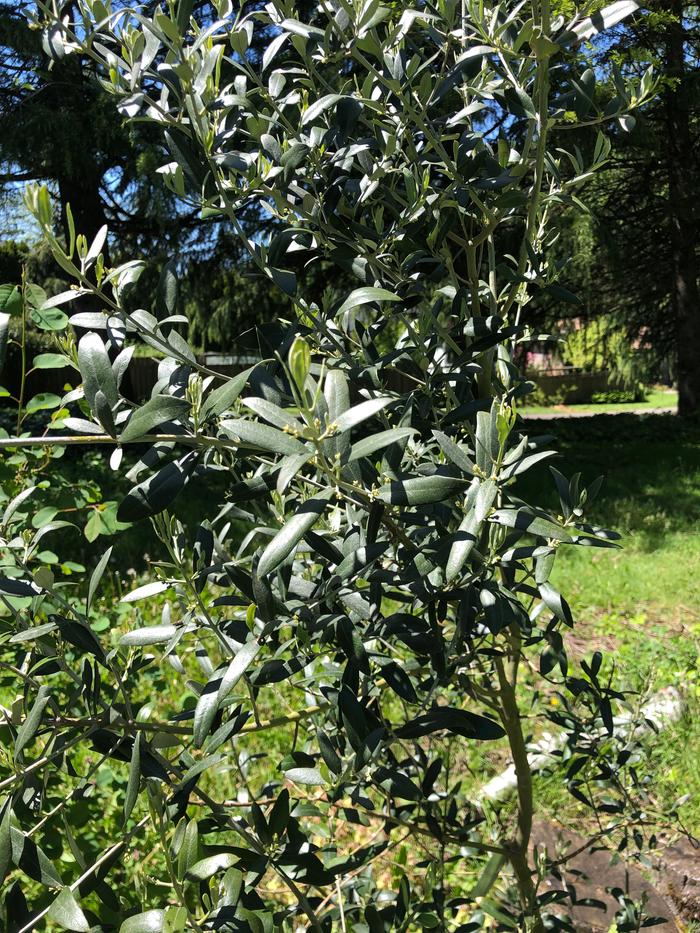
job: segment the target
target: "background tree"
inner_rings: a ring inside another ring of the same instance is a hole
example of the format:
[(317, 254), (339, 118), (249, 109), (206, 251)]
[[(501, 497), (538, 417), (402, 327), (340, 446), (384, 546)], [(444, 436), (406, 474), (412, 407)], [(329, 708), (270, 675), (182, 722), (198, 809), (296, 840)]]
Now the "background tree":
[[(517, 418), (527, 388), (512, 360), (534, 298), (559, 289), (560, 267), (550, 259), (558, 212), (605, 161), (609, 144), (601, 132), (589, 160), (551, 145), (550, 134), (566, 118), (549, 84), (550, 70), (565, 47), (600, 30), (600, 17), (552, 23), (547, 4), (441, 4), (433, 9), (362, 5), (318, 8), (307, 21), (283, 0), (239, 16), (222, 0), (215, 24), (196, 21), (186, 0), (147, 15), (112, 16), (102, 0), (82, 0), (85, 21), (76, 28), (58, 1), (42, 19), (57, 55), (75, 49), (88, 56), (121, 109), (163, 135), (165, 179), (234, 231), (262, 277), (287, 297), (287, 313), (259, 331), (261, 361), (232, 379), (206, 368), (180, 334), (171, 268), (159, 318), (138, 302), (140, 262), (107, 263), (103, 242), (57, 237), (47, 187), (29, 188), (26, 201), (55, 258), (77, 287), (47, 301), (33, 286), (2, 290), (7, 313), (55, 312), (90, 294), (101, 309), (76, 346), (68, 326), (57, 342), (60, 359), (80, 369), (83, 390), (66, 393), (51, 428), (71, 434), (22, 436), (27, 407), (20, 396), (16, 436), (0, 440), (0, 448), (23, 451), (17, 488), (0, 521), (7, 562), (0, 592), (22, 599), (6, 621), (7, 677), (22, 688), (5, 723), (9, 754), (2, 758), (1, 869), (14, 875), (4, 902), (8, 923), (27, 933), (45, 919), (82, 932), (96, 923), (125, 933), (223, 927), (260, 933), (303, 925), (314, 930), (480, 929), (490, 916), (510, 930), (573, 929), (543, 881), (556, 866), (531, 850), (535, 797), (528, 748), (533, 723), (546, 716), (567, 750), (565, 785), (591, 811), (620, 816), (609, 830), (621, 849), (643, 850), (647, 795), (626, 736), (614, 734), (618, 695), (597, 652), (571, 673), (561, 631), (574, 617), (550, 576), (560, 547), (610, 547), (616, 535), (583, 518), (599, 487), (553, 473), (560, 501), (554, 512), (522, 501), (519, 477), (552, 456)], [(38, 541), (62, 527), (30, 517), (28, 501), (45, 490), (27, 475), (27, 458), (78, 445), (111, 450), (110, 463), (130, 483), (117, 517), (133, 523), (150, 519), (164, 551), (150, 580), (121, 599), (138, 607), (123, 638), (93, 627), (94, 599), (111, 556), (102, 555), (84, 592), (57, 584)], [(85, 747), (120, 773), (120, 834), (88, 859), (81, 848), (99, 826), (56, 840), (51, 831), (84, 786), (72, 752)], [(499, 742), (518, 775), (515, 807), (494, 813), (467, 788), (465, 763), (486, 742)], [(139, 341), (159, 355), (158, 383), (145, 405), (130, 403), (120, 387)], [(107, 885), (142, 831), (153, 841), (146, 888)], [(621, 117), (654, 90), (650, 76), (621, 86), (615, 112)], [(163, 709), (149, 678), (170, 675), (179, 683), (179, 710)], [(198, 485), (207, 494), (203, 510), (187, 525), (173, 513)], [(243, 219), (265, 209), (276, 221), (269, 236), (252, 236)], [(326, 263), (334, 286), (321, 292), (297, 271)], [(614, 24), (632, 9), (626, 1), (605, 10), (601, 24)], [(291, 710), (265, 718), (259, 706), (283, 698)], [(257, 30), (267, 42), (262, 60), (246, 53)], [(74, 857), (65, 873), (54, 864), (67, 843)], [(622, 895), (625, 917), (638, 927), (643, 917)], [(390, 859), (390, 894), (376, 861)], [(517, 248), (506, 253), (498, 229), (507, 229)], [(410, 882), (400, 859), (420, 859)], [(611, 117), (591, 105), (589, 116), (601, 124)], [(536, 689), (523, 689), (523, 672), (537, 677)], [(524, 121), (525, 132), (507, 136), (514, 121)], [(540, 702), (553, 689), (560, 703)]]
[[(125, 129), (122, 117), (106, 104), (104, 91), (95, 83), (90, 64), (78, 54), (51, 67), (39, 34), (26, 28), (26, 4), (2, 0), (0, 14), (4, 55), (0, 76), (0, 157), (4, 161), (8, 214), (17, 213), (17, 184), (29, 178), (51, 180), (61, 203), (70, 196), (81, 228), (95, 232), (106, 218), (110, 225), (112, 246), (119, 255), (147, 255), (152, 271), (142, 283), (154, 292), (160, 266), (176, 257), (182, 277), (182, 299), (191, 323), (191, 336), (201, 348), (232, 350), (232, 334), (244, 319), (250, 328), (258, 317), (271, 318), (285, 301), (280, 293), (269, 293), (232, 237), (215, 221), (202, 222), (197, 210), (159, 184), (160, 142), (142, 122)], [(676, 9), (667, 4), (647, 5), (644, 17), (618, 28), (612, 38), (595, 37), (570, 55), (570, 60), (592, 65), (599, 79), (595, 94), (609, 101), (615, 94), (614, 83), (600, 80), (613, 62), (635, 74), (650, 60), (667, 76), (661, 98), (641, 116), (633, 132), (615, 132), (615, 155), (610, 167), (594, 181), (589, 203), (598, 222), (583, 229), (576, 208), (571, 212), (571, 235), (562, 240), (562, 252), (585, 258), (580, 239), (594, 237), (595, 277), (582, 261), (570, 268), (571, 290), (586, 296), (585, 314), (612, 315), (626, 332), (631, 345), (648, 345), (658, 362), (652, 377), (678, 377), (681, 411), (690, 413), (696, 405), (697, 285), (697, 210), (691, 192), (697, 188), (697, 10), (691, 5)], [(551, 301), (539, 302), (549, 319), (582, 314), (582, 309)], [(270, 216), (255, 211), (242, 222), (259, 238)], [(209, 22), (214, 8), (203, 0), (195, 0), (193, 14)], [(263, 52), (262, 39), (256, 35), (247, 57), (259, 61)], [(595, 136), (583, 130), (577, 133), (583, 150), (592, 151)], [(566, 57), (552, 75), (553, 88), (566, 73)], [(563, 143), (573, 134), (569, 129), (560, 135)], [(60, 140), (60, 145), (48, 146), (47, 138)], [(492, 132), (500, 131), (496, 113)], [(297, 275), (309, 275), (311, 270), (299, 268)], [(529, 310), (534, 325), (537, 305)], [(317, 294), (325, 287), (319, 276)]]
[[(0, 183), (6, 194), (6, 212), (23, 216), (25, 228), (31, 219), (20, 210), (19, 188), (28, 181), (49, 182), (60, 206), (59, 220), (64, 238), (69, 235), (65, 206), (70, 203), (76, 227), (92, 240), (104, 223), (110, 227), (110, 244), (116, 258), (126, 255), (146, 258), (149, 266), (142, 288), (154, 294), (160, 268), (171, 259), (177, 263), (183, 279), (183, 302), (190, 315), (193, 338), (203, 347), (235, 351), (231, 338), (242, 322), (250, 326), (273, 315), (281, 297), (256, 286), (253, 271), (238, 243), (214, 220), (203, 221), (198, 210), (163, 185), (156, 171), (162, 160), (161, 142), (144, 124), (127, 125), (97, 80), (89, 57), (78, 54), (52, 59), (42, 33), (29, 27), (26, 3), (1, 0), (0, 7), (0, 163), (3, 167)], [(204, 22), (212, 11), (209, 3), (199, 0), (192, 9)], [(243, 219), (260, 234), (266, 222), (263, 215)], [(155, 2), (145, 6), (155, 10)], [(75, 12), (75, 4), (66, 13)]]
[[(588, 61), (600, 80), (614, 62), (623, 71), (637, 75), (652, 61), (662, 76), (660, 96), (649, 106), (614, 132), (613, 152), (609, 164), (593, 181), (587, 202), (592, 214), (586, 218), (573, 211), (561, 230), (560, 257), (573, 257), (565, 274), (584, 304), (564, 311), (564, 316), (599, 315), (615, 318), (631, 346), (643, 345), (656, 362), (650, 374), (665, 379), (671, 370), (679, 385), (679, 409), (684, 415), (697, 413), (700, 351), (698, 281), (697, 191), (700, 184), (698, 153), (698, 116), (699, 86), (697, 6), (661, 3), (645, 5), (643, 14), (618, 27), (610, 37), (578, 50), (579, 61)], [(614, 81), (590, 81), (590, 89), (602, 101), (610, 101), (616, 94)], [(593, 146), (592, 133), (576, 131), (581, 147)], [(549, 320), (563, 317), (561, 304), (548, 309)]]

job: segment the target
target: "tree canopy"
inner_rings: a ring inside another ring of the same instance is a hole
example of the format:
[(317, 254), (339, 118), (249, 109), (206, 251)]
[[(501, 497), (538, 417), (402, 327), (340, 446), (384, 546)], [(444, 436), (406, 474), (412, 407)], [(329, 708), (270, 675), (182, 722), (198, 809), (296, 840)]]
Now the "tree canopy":
[[(523, 492), (523, 477), (552, 458), (549, 438), (531, 434), (518, 413), (531, 388), (514, 363), (517, 346), (532, 339), (530, 315), (535, 303), (565, 295), (555, 252), (561, 211), (580, 204), (586, 183), (611, 155), (607, 125), (628, 120), (654, 91), (653, 74), (618, 76), (613, 100), (592, 100), (584, 75), (557, 69), (569, 49), (623, 20), (635, 6), (624, 0), (594, 14), (553, 18), (547, 3), (449, 3), (411, 8), (370, 3), (298, 9), (282, 0), (241, 12), (218, 0), (215, 20), (194, 17), (191, 1), (125, 12), (99, 0), (56, 3), (37, 16), (53, 58), (86, 57), (123, 116), (148, 126), (161, 142), (159, 172), (177, 196), (229, 230), (283, 309), (257, 330), (260, 352), (255, 364), (232, 378), (205, 365), (182, 334), (177, 265), (166, 266), (154, 314), (141, 303), (144, 263), (136, 256), (117, 260), (105, 226), (87, 239), (66, 206), (63, 236), (47, 185), (31, 185), (26, 204), (71, 288), (51, 297), (31, 281), (0, 288), (5, 318), (48, 320), (58, 338), (46, 367), (74, 367), (81, 384), (52, 398), (18, 395), (15, 434), (0, 440), (16, 470), (0, 526), (6, 562), (0, 588), (7, 611), (0, 646), (8, 658), (1, 670), (18, 694), (2, 728), (10, 753), (1, 759), (0, 868), (13, 877), (3, 902), (8, 925), (26, 933), (45, 920), (75, 931), (294, 930), (478, 930), (488, 924), (535, 933), (575, 929), (567, 913), (575, 890), (552, 895), (558, 859), (531, 847), (535, 802), (530, 746), (542, 721), (555, 732), (564, 787), (608, 826), (618, 850), (644, 858), (650, 803), (635, 719), (626, 733), (615, 728), (622, 701), (599, 652), (580, 662), (568, 658), (563, 633), (575, 620), (551, 573), (560, 549), (614, 548), (618, 535), (586, 517), (601, 484), (550, 472), (558, 503), (549, 509)], [(110, 450), (110, 468), (125, 484), (115, 521), (150, 524), (161, 547), (149, 577), (103, 602), (107, 625), (96, 626), (95, 605), (113, 552), (101, 554), (88, 578), (65, 582), (54, 574), (42, 539), (65, 529), (75, 508), (52, 506), (46, 465), (75, 448)], [(517, 777), (513, 807), (468, 782), (471, 760), (497, 744)], [(146, 402), (134, 402), (123, 389), (136, 352), (145, 345), (158, 356), (157, 379)], [(92, 785), (98, 813), (104, 783), (118, 800), (119, 823), (77, 822), (73, 803)], [(143, 884), (112, 886), (143, 833), (151, 847)], [(592, 146), (560, 145), (559, 135), (596, 124)], [(622, 892), (618, 921), (634, 929), (646, 918)], [(199, 492), (193, 521), (177, 514)], [(29, 417), (44, 418), (36, 435), (28, 436)], [(157, 686), (175, 684), (163, 703)]]
[[(700, 313), (697, 286), (697, 147), (698, 27), (695, 6), (671, 2), (645, 5), (641, 14), (607, 34), (571, 47), (551, 74), (554, 87), (574, 64), (583, 66), (591, 95), (610, 102), (616, 95), (615, 74), (637, 74), (652, 61), (662, 78), (656, 101), (618, 126), (614, 158), (595, 181), (589, 204), (592, 214), (584, 232), (575, 206), (562, 216), (561, 255), (574, 253), (581, 259), (562, 274), (561, 283), (584, 298), (579, 309), (546, 300), (531, 308), (532, 321), (551, 327), (566, 314), (612, 315), (633, 345), (645, 344), (656, 361), (650, 375), (671, 372), (679, 381), (681, 411), (697, 411)], [(197, 208), (160, 184), (161, 142), (144, 123), (129, 124), (112, 108), (88, 58), (78, 54), (51, 63), (40, 33), (28, 27), (25, 4), (4, 0), (0, 5), (0, 38), (4, 52), (0, 75), (0, 158), (9, 212), (17, 209), (17, 184), (30, 180), (50, 181), (61, 204), (72, 203), (77, 225), (92, 237), (104, 222), (110, 223), (110, 246), (120, 255), (148, 255), (154, 285), (160, 265), (173, 258), (187, 273), (180, 284), (193, 338), (202, 348), (232, 350), (233, 334), (244, 320), (251, 327), (260, 316), (272, 319), (284, 298), (268, 292), (240, 248), (215, 220), (203, 221)], [(271, 216), (254, 211), (244, 222), (258, 238)], [(214, 6), (198, 0), (191, 10), (201, 21), (211, 22)], [(256, 34), (246, 56), (260, 61), (267, 38)], [(585, 254), (579, 251), (582, 235), (589, 239), (588, 252), (597, 265), (594, 277), (586, 271)], [(595, 146), (594, 135), (584, 127), (574, 132), (583, 150)], [(155, 4), (141, 4), (146, 13), (154, 11)], [(573, 131), (560, 133), (563, 145)], [(318, 294), (326, 286), (318, 277)], [(316, 274), (299, 267), (297, 274)], [(505, 129), (495, 123), (493, 133)]]

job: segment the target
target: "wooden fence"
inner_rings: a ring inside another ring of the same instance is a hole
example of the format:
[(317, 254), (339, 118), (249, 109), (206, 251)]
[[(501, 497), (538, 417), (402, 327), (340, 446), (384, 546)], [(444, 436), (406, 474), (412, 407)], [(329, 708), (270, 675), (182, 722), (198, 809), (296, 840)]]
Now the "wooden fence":
[[(558, 371), (528, 372), (527, 377), (536, 383), (545, 396), (567, 404), (589, 402), (593, 394), (619, 388), (619, 383), (607, 372), (587, 372), (563, 369)], [(157, 379), (158, 359), (150, 357), (133, 357), (124, 378), (122, 389), (124, 396), (135, 403), (149, 397)], [(35, 370), (28, 376), (24, 398), (30, 398), (39, 393), (52, 393), (60, 396), (80, 384), (80, 374), (70, 366), (60, 369)], [(198, 360), (209, 368), (227, 375), (232, 375), (253, 364), (256, 358), (251, 356), (238, 356), (208, 353), (199, 356)], [(21, 377), (21, 362), (18, 348), (11, 347), (4, 369), (0, 377), (0, 384), (16, 397), (19, 392)], [(415, 382), (392, 372), (391, 387), (400, 392), (408, 392), (415, 387)], [(34, 353), (27, 359), (30, 366)]]

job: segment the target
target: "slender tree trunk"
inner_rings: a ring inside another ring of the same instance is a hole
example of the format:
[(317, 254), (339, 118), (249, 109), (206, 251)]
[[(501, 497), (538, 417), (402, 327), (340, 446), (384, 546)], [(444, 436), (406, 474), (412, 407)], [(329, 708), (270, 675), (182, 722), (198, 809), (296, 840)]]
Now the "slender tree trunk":
[[(61, 213), (61, 222), (67, 243), (69, 239), (68, 204), (72, 213), (76, 234), (83, 234), (89, 247), (106, 220), (101, 191), (101, 181), (100, 154), (92, 139), (88, 138), (84, 142), (87, 158), (66, 161), (58, 178)], [(88, 104), (90, 93), (81, 58), (77, 56), (69, 56), (54, 67), (59, 79), (62, 71), (67, 72), (67, 80), (74, 96), (67, 104), (71, 108), (79, 107), (81, 98)], [(101, 308), (93, 295), (84, 295), (75, 302), (74, 311), (97, 311)], [(75, 4), (69, 4), (66, 10), (73, 20), (76, 16)], [(102, 250), (106, 264), (109, 265), (108, 245), (106, 241)], [(76, 336), (79, 340), (83, 333), (82, 329), (76, 327)]]
[[(64, 234), (68, 239), (68, 227), (66, 205), (70, 205), (77, 233), (84, 235), (90, 244), (106, 220), (101, 192), (102, 168), (100, 153), (86, 126), (88, 138), (76, 143), (79, 148), (75, 158), (64, 159), (57, 164), (57, 177), (61, 210), (61, 220)], [(71, 92), (63, 105), (70, 111), (78, 111), (83, 103), (87, 109), (90, 105), (93, 92), (83, 71), (84, 66), (80, 56), (70, 56), (54, 65), (54, 81), (59, 87), (63, 80)]]
[(61, 222), (64, 234), (67, 240), (69, 235), (67, 218), (66, 205), (70, 205), (75, 224), (76, 232), (85, 236), (90, 244), (100, 229), (106, 221), (100, 190), (100, 179), (96, 172), (95, 174), (78, 177), (71, 175), (64, 175), (58, 179), (61, 210)]
[(676, 318), (679, 413), (687, 416), (700, 412), (700, 292), (698, 286), (698, 265), (696, 257), (696, 223), (694, 214), (693, 165), (695, 160), (690, 131), (689, 92), (686, 72), (685, 53), (684, 7), (683, 0), (666, 0), (665, 9), (673, 18), (666, 30), (666, 54), (667, 74), (672, 82), (664, 92), (667, 127), (668, 210), (671, 229), (673, 306)]

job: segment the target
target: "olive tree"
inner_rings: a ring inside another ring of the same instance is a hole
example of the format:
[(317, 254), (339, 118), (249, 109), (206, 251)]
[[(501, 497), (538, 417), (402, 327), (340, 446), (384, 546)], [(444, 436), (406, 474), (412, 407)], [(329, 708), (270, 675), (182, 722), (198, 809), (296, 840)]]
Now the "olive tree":
[[(602, 131), (591, 153), (567, 148), (567, 129), (624, 117), (654, 91), (650, 74), (635, 83), (616, 75), (617, 97), (598, 112), (593, 72), (562, 71), (553, 94), (549, 77), (575, 46), (634, 11), (631, 0), (567, 21), (551, 14), (548, 0), (442, 0), (412, 6), (368, 0), (324, 0), (311, 7), (275, 0), (260, 8), (216, 0), (213, 19), (196, 22), (186, 0), (148, 10), (99, 0), (38, 2), (34, 22), (56, 58), (81, 50), (125, 117), (161, 128), (164, 183), (239, 236), (260, 274), (288, 297), (275, 322), (259, 328), (260, 363), (232, 378), (205, 367), (179, 333), (176, 268), (165, 273), (158, 317), (139, 309), (138, 263), (110, 268), (104, 259), (106, 228), (90, 243), (71, 227), (67, 243), (57, 235), (49, 193), (30, 187), (26, 201), (73, 287), (35, 309), (65, 325), (60, 351), (82, 374), (82, 387), (63, 398), (55, 436), (7, 438), (0, 444), (13, 450), (100, 444), (133, 485), (118, 509), (120, 521), (152, 521), (164, 549), (149, 581), (123, 595), (134, 614), (120, 639), (91, 626), (111, 551), (100, 557), (86, 587), (57, 582), (44, 566), (31, 516), (31, 485), (8, 504), (2, 521), (7, 647), (19, 693), (8, 715), (0, 843), (0, 866), (13, 880), (4, 902), (10, 927), (27, 931), (46, 918), (70, 930), (247, 930), (572, 929), (563, 892), (544, 885), (552, 860), (530, 843), (535, 804), (529, 746), (547, 726), (561, 733), (562, 781), (613, 832), (640, 840), (632, 745), (614, 739), (615, 693), (599, 654), (570, 672), (562, 630), (575, 625), (569, 606), (550, 580), (559, 548), (614, 546), (615, 534), (588, 522), (583, 513), (598, 489), (552, 471), (561, 505), (552, 512), (519, 498), (521, 476), (554, 455), (545, 438), (531, 437), (517, 411), (529, 389), (512, 360), (517, 345), (529, 339), (528, 304), (544, 294), (568, 301), (563, 268), (548, 261), (560, 207), (578, 202), (579, 188), (610, 152)], [(123, 815), (122, 834), (89, 859), (81, 855), (85, 828), (71, 827), (70, 808), (105, 760), (113, 763)], [(121, 382), (140, 341), (160, 354), (157, 383), (142, 405), (125, 398)], [(477, 794), (493, 760), (516, 769), (516, 800), (498, 805)], [(125, 861), (149, 832), (152, 882), (133, 890), (118, 883)], [(53, 821), (65, 819), (76, 870), (60, 870), (41, 844)], [(307, 297), (295, 269), (321, 261), (338, 270), (319, 303)], [(154, 671), (182, 680), (182, 709), (159, 707)], [(252, 238), (239, 221), (257, 210), (269, 233)], [(191, 498), (202, 506), (195, 526), (176, 516)], [(76, 771), (72, 752), (84, 746), (95, 754)]]

